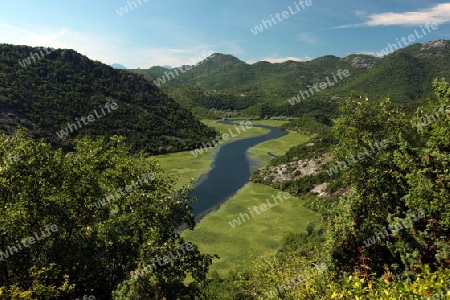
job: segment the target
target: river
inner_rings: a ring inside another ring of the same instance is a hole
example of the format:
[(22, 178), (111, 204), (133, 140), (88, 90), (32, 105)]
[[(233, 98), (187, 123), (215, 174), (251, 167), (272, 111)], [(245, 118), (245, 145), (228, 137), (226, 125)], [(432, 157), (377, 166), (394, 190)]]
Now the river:
[[(192, 202), (193, 212), (197, 221), (210, 212), (218, 209), (220, 205), (232, 196), (248, 182), (251, 174), (258, 168), (263, 166), (262, 162), (249, 159), (247, 151), (250, 148), (260, 143), (286, 135), (287, 133), (275, 127), (262, 125), (253, 125), (253, 127), (258, 127), (270, 129), (270, 132), (264, 135), (242, 139), (221, 146), (215, 155), (211, 170), (206, 174), (200, 177), (195, 184), (194, 189), (188, 194), (197, 198), (198, 201)], [(234, 121), (226, 120), (218, 123), (227, 124), (233, 124)]]

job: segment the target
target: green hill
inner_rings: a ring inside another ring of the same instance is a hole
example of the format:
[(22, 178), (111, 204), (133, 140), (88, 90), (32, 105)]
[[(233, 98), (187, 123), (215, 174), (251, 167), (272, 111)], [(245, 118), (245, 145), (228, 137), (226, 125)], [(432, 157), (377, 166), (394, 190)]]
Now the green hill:
[[(185, 106), (191, 108), (242, 110), (243, 115), (264, 117), (273, 116), (301, 116), (305, 113), (318, 110), (331, 116), (337, 113), (337, 106), (332, 102), (340, 97), (348, 96), (351, 91), (371, 95), (373, 99), (378, 99), (391, 95), (396, 102), (410, 102), (425, 97), (430, 94), (431, 81), (436, 77), (450, 77), (450, 52), (449, 41), (439, 40), (423, 44), (415, 44), (381, 58), (368, 55), (354, 54), (341, 58), (329, 55), (306, 62), (289, 61), (281, 63), (258, 62), (253, 64), (248, 64), (231, 55), (217, 53), (210, 56), (197, 66), (192, 66), (192, 69), (176, 76), (171, 76), (167, 83), (160, 86), (162, 90)], [(338, 70), (348, 70), (350, 76), (338, 82), (331, 88), (324, 89), (298, 104), (291, 106), (287, 101), (317, 83), (324, 82), (327, 77), (331, 79)], [(160, 67), (153, 67), (145, 70), (129, 70), (142, 74), (151, 81), (163, 77), (168, 70)]]
[[(7, 133), (13, 133), (19, 125), (28, 128), (32, 136), (38, 138), (43, 137), (56, 146), (69, 147), (70, 139), (79, 135), (89, 134), (93, 136), (104, 136), (121, 135), (125, 136), (134, 149), (154, 154), (193, 149), (199, 142), (208, 140), (215, 134), (214, 130), (203, 125), (189, 112), (141, 76), (124, 70), (118, 70), (97, 61), (93, 61), (73, 50), (61, 49), (55, 50), (0, 44), (0, 129)], [(117, 105), (116, 110), (107, 111), (104, 105)], [(67, 130), (68, 135), (63, 136), (61, 130)], [(91, 120), (85, 120), (91, 115)]]

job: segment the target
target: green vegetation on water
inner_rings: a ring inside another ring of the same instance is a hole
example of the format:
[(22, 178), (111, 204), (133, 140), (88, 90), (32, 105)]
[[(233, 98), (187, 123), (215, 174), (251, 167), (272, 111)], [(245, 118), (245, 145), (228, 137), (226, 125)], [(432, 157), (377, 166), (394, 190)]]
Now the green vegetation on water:
[(270, 152), (277, 156), (281, 156), (285, 154), (290, 148), (306, 142), (309, 140), (309, 137), (298, 133), (293, 131), (288, 131), (288, 135), (286, 135), (280, 138), (267, 141), (250, 148), (247, 152), (250, 152), (250, 158), (255, 158), (265, 163), (269, 162), (272, 158), (267, 154)]
[[(218, 254), (220, 258), (212, 265), (211, 270), (223, 275), (234, 269), (242, 269), (250, 259), (250, 255), (268, 257), (274, 255), (279, 247), (284, 236), (290, 231), (295, 232), (304, 231), (308, 222), (320, 222), (320, 215), (303, 207), (301, 201), (296, 197), (292, 196), (286, 200), (258, 215), (253, 211), (254, 217), (252, 217), (248, 209), (263, 204), (267, 204), (266, 199), (270, 199), (273, 206), (272, 195), (276, 196), (280, 191), (261, 184), (248, 183), (232, 197), (223, 204), (218, 211), (212, 212), (202, 219), (193, 231), (187, 230), (183, 232), (183, 236), (186, 240), (198, 245), (200, 250), (204, 253)], [(230, 223), (241, 214), (248, 213), (250, 218), (233, 229)]]
[[(210, 127), (214, 128), (222, 134), (227, 133), (231, 130), (236, 134), (237, 133), (235, 125), (240, 126), (241, 121), (247, 122), (251, 122), (254, 126), (259, 124), (263, 125), (260, 120), (248, 120), (250, 121), (242, 120), (236, 120), (234, 125), (221, 124), (216, 120), (202, 120), (202, 123)], [(232, 142), (241, 139), (253, 136), (257, 136), (267, 134), (270, 130), (265, 128), (253, 127), (252, 128), (244, 130), (246, 131), (241, 130), (239, 134), (235, 137), (231, 138), (223, 143), (223, 144)], [(271, 121), (266, 123), (267, 125), (277, 127), (279, 123), (278, 121)]]
[(204, 155), (200, 157), (194, 157), (190, 151), (183, 151), (185, 152), (172, 153), (155, 156), (150, 159), (158, 160), (163, 170), (168, 174), (177, 176), (176, 188), (180, 188), (185, 185), (196, 180), (203, 174), (207, 173), (209, 170), (213, 161), (213, 157), (210, 155)]
[[(248, 183), (235, 195), (224, 203), (219, 210), (208, 214), (193, 231), (184, 231), (183, 235), (187, 240), (197, 244), (204, 253), (211, 253), (218, 254), (221, 258), (213, 266), (211, 270), (224, 274), (236, 267), (241, 266), (249, 260), (251, 254), (257, 256), (261, 255), (268, 256), (274, 255), (279, 246), (283, 236), (291, 230), (297, 232), (300, 227), (303, 231), (309, 221), (319, 222), (319, 215), (302, 206), (298, 198), (292, 197), (275, 207), (258, 215), (238, 227), (233, 228), (228, 224), (241, 213), (249, 212), (247, 207), (258, 206), (265, 203), (269, 195), (275, 195), (280, 191), (261, 184)], [(170, 173), (180, 175), (178, 185), (186, 183), (188, 178), (197, 178), (209, 171), (210, 165), (213, 159), (211, 154), (196, 158), (189, 152), (156, 155), (163, 169)], [(251, 157), (267, 163), (271, 158), (266, 152), (272, 152), (277, 155), (284, 155), (288, 148), (307, 142), (309, 138), (296, 132), (289, 131), (288, 135), (259, 144), (249, 149)], [(232, 125), (218, 124), (216, 120), (202, 120), (205, 125), (212, 126), (219, 131), (224, 132), (235, 126)], [(236, 138), (241, 138), (268, 133), (268, 129), (253, 127)], [(253, 125), (262, 125), (278, 127), (287, 122), (276, 120), (252, 120)]]
[[(200, 156), (196, 157), (192, 155), (191, 151), (187, 151), (160, 155), (151, 158), (159, 161), (163, 169), (169, 174), (179, 175), (176, 187), (180, 188), (191, 181), (194, 181), (210, 170), (214, 154), (219, 148), (212, 148), (212, 149)], [(263, 135), (269, 132), (269, 130), (264, 128), (253, 127), (243, 132), (236, 137), (224, 142), (223, 144), (230, 143), (239, 139), (255, 136)], [(219, 124), (217, 120), (201, 120), (206, 125), (214, 128), (218, 131), (223, 133), (228, 132), (229, 129), (234, 130), (234, 125)], [(264, 121), (264, 125), (277, 126), (281, 123), (278, 121)], [(259, 123), (255, 123), (252, 121), (253, 124), (261, 124)]]

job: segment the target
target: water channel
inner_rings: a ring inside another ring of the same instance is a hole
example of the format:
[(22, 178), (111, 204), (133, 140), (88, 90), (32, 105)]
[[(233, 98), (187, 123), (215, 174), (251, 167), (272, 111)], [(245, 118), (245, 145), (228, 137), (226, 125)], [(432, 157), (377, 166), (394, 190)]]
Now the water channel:
[[(197, 198), (198, 201), (192, 202), (193, 212), (197, 221), (210, 212), (218, 209), (220, 205), (232, 196), (248, 182), (252, 172), (264, 164), (260, 162), (249, 158), (248, 149), (260, 143), (286, 135), (288, 133), (275, 127), (262, 125), (252, 125), (255, 127), (267, 128), (271, 131), (264, 135), (242, 139), (221, 146), (215, 155), (211, 170), (196, 181), (194, 189), (188, 194)], [(234, 120), (225, 120), (218, 123), (227, 124), (233, 124)], [(271, 155), (270, 151), (267, 155)]]

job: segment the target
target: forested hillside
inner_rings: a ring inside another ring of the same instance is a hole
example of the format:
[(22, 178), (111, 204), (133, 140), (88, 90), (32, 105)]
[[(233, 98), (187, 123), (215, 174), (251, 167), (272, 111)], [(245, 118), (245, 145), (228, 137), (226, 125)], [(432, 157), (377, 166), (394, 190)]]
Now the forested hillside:
[[(435, 80), (432, 86), (434, 97), (430, 97), (412, 113), (389, 99), (374, 101), (355, 94), (340, 101), (340, 117), (334, 121), (331, 128), (313, 116), (287, 124), (286, 128), (309, 132), (317, 136), (310, 143), (290, 149), (285, 156), (273, 160), (268, 166), (253, 175), (253, 180), (271, 185), (300, 197), (303, 204), (321, 214), (323, 225), (316, 228), (314, 223), (303, 229), (296, 229), (286, 236), (277, 254), (271, 259), (253, 260), (246, 271), (243, 267), (224, 278), (214, 275), (208, 287), (209, 296), (222, 295), (214, 299), (231, 299), (232, 295), (239, 295), (237, 299), (394, 299), (450, 299), (450, 216), (450, 175), (449, 171), (450, 157), (450, 86), (447, 82)], [(327, 156), (333, 158), (320, 166), (314, 175), (306, 175), (297, 170), (314, 161), (324, 161)], [(312, 189), (324, 183), (342, 187), (337, 194), (330, 191), (320, 195)], [(278, 166), (287, 166), (284, 180), (279, 177)]]
[(111, 67), (90, 59), (72, 50), (62, 49), (55, 50), (0, 44), (0, 129), (7, 133), (13, 133), (19, 125), (29, 129), (30, 134), (36, 138), (43, 137), (54, 145), (69, 147), (69, 140), (80, 135), (105, 136), (124, 135), (135, 151), (143, 151), (153, 154), (194, 149), (198, 144), (211, 138), (216, 133), (202, 124), (188, 111), (167, 96), (141, 76), (122, 70), (116, 70)]
[[(331, 117), (337, 116), (338, 112), (335, 100), (346, 96), (352, 91), (370, 96), (375, 101), (391, 95), (394, 102), (403, 103), (424, 98), (431, 93), (431, 82), (436, 77), (450, 77), (450, 43), (444, 39), (424, 44), (414, 44), (381, 58), (368, 55), (354, 54), (341, 58), (329, 55), (305, 62), (288, 61), (281, 63), (258, 62), (253, 64), (248, 64), (230, 55), (216, 53), (197, 66), (186, 72), (176, 75), (173, 69), (166, 69), (162, 67), (154, 67), (144, 70), (140, 69), (131, 71), (145, 75), (150, 81), (165, 77), (168, 72), (174, 73), (166, 83), (160, 86), (162, 90), (187, 107), (196, 109), (199, 115), (206, 115), (207, 110), (213, 108), (223, 110), (240, 110), (244, 116), (250, 117), (295, 116), (299, 117), (306, 113), (319, 110)], [(316, 83), (325, 82), (327, 77), (333, 82), (333, 76), (340, 70), (348, 70), (351, 76), (337, 81), (335, 85), (315, 93), (295, 105), (289, 105), (288, 100), (298, 95), (300, 91), (306, 91)]]

